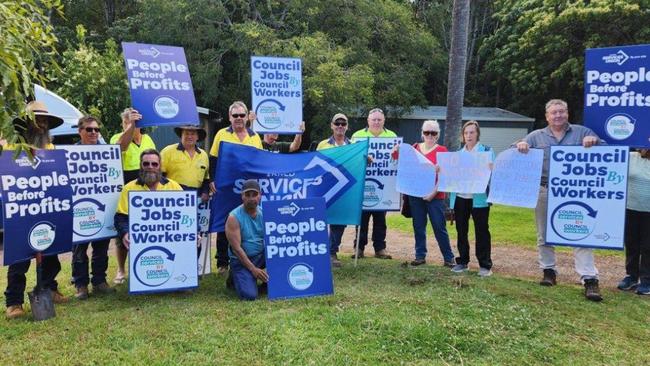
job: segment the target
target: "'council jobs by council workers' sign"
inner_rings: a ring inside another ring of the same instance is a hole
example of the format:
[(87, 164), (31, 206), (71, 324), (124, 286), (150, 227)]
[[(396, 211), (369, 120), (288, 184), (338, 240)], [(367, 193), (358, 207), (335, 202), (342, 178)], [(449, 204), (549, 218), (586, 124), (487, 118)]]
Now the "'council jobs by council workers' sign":
[(272, 133), (285, 134), (302, 133), (299, 128), (302, 121), (302, 99), (303, 95), (302, 84), (302, 60), (297, 58), (262, 57), (252, 56), (251, 64), (252, 111), (256, 112), (256, 119), (253, 123), (253, 129), (259, 133)]
[(401, 137), (377, 137), (365, 138), (354, 138), (354, 141), (369, 139), (368, 156), (372, 157), (372, 163), (369, 163), (366, 169), (366, 176), (364, 186), (364, 192), (363, 209), (369, 211), (396, 211), (400, 210), (400, 194), (396, 189), (398, 161), (396, 158), (397, 152), (394, 148), (403, 142)]
[(198, 125), (199, 121), (193, 89), (188, 66), (183, 48), (179, 47), (122, 42), (132, 106), (142, 114), (143, 119), (137, 123), (138, 127), (162, 125)]
[(120, 194), (124, 185), (120, 149), (119, 145), (96, 145), (59, 145), (55, 148), (66, 150), (67, 163), (73, 195), (73, 207), (74, 218), (72, 227), (73, 233), (73, 243), (85, 243), (95, 240), (115, 237), (116, 233), (113, 220)]
[(329, 294), (333, 294), (333, 283), (329, 251), (325, 199), (321, 197), (307, 199), (272, 201), (263, 202), (263, 207), (265, 231), (265, 250), (267, 270), (269, 277), (269, 286), (268, 291), (269, 299), (304, 297)]
[(588, 148), (580, 146), (551, 146), (550, 157), (546, 242), (550, 244), (583, 247), (617, 249), (623, 248), (629, 153), (629, 147), (613, 146), (599, 146)]
[(129, 231), (130, 249), (129, 261), (132, 274), (129, 278), (129, 293), (162, 292), (194, 288), (198, 286), (197, 237), (197, 192), (185, 191), (130, 191), (129, 196)]
[(592, 129), (610, 144), (623, 145), (638, 147), (650, 147), (650, 115), (649, 111), (650, 103), (650, 45), (637, 45), (633, 46), (592, 49), (587, 49), (585, 55), (585, 83), (584, 124)]

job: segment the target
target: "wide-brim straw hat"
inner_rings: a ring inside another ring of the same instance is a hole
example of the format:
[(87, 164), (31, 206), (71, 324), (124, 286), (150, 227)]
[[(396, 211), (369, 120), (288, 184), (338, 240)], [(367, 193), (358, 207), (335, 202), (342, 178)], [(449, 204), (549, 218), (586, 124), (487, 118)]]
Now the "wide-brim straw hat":
[[(51, 130), (63, 124), (64, 123), (63, 119), (50, 113), (49, 112), (45, 103), (41, 101), (35, 100), (27, 104), (26, 109), (28, 113), (32, 113), (36, 116), (46, 116), (48, 123), (48, 129)], [(23, 130), (27, 130), (28, 126), (25, 120), (19, 118), (15, 118), (13, 122), (15, 126)]]
[(179, 126), (174, 128), (175, 133), (176, 133), (179, 138), (182, 136), (182, 131), (185, 130), (196, 130), (199, 136), (198, 141), (203, 141), (206, 137), (207, 134), (205, 130), (199, 126), (195, 125), (186, 125), (182, 126)]

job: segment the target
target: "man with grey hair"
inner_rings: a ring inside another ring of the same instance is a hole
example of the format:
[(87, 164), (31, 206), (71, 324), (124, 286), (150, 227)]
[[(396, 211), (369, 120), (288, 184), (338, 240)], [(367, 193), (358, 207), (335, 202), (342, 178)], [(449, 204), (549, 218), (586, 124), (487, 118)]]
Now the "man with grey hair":
[[(261, 137), (247, 126), (248, 118), (248, 109), (245, 103), (241, 101), (235, 101), (230, 106), (228, 112), (231, 125), (218, 131), (215, 136), (210, 151), (210, 159), (209, 163), (210, 169), (210, 178), (213, 179), (218, 160), (220, 144), (222, 141), (251, 146), (255, 147), (259, 149), (263, 149)], [(217, 232), (217, 267), (218, 273), (225, 273), (228, 269), (229, 264), (228, 247), (228, 241), (224, 232)], [(210, 192), (215, 193), (215, 185), (213, 181), (210, 185)]]
[[(356, 250), (357, 244), (359, 249), (355, 251), (353, 258), (358, 255), (360, 259), (364, 257), (364, 250), (368, 240), (368, 232), (370, 219), (372, 216), (373, 224), (372, 240), (376, 258), (385, 259), (389, 259), (393, 258), (386, 252), (386, 211), (372, 211), (362, 210), (361, 225), (357, 227), (358, 233), (358, 244), (356, 238), (354, 244)], [(376, 137), (390, 138), (398, 136), (394, 132), (384, 127), (385, 121), (385, 116), (383, 110), (379, 108), (370, 109), (367, 119), (367, 127), (357, 131), (352, 135), (352, 139)]]
[[(600, 138), (589, 128), (579, 125), (569, 123), (568, 105), (565, 101), (558, 99), (552, 99), (545, 104), (545, 115), (548, 126), (544, 128), (533, 131), (515, 145), (519, 152), (527, 153), (530, 148), (544, 149), (544, 156), (541, 182), (536, 209), (537, 242), (540, 267), (543, 271), (543, 278), (539, 284), (545, 286), (552, 286), (556, 284), (556, 261), (554, 247), (545, 243), (546, 228), (549, 169), (550, 147), (558, 145), (581, 145), (587, 148), (601, 143)], [(595, 266), (592, 248), (574, 248), (575, 268), (585, 286), (585, 297), (592, 301), (601, 301), (602, 297), (599, 290), (598, 279), (598, 272)]]
[(121, 193), (114, 219), (115, 228), (125, 248), (128, 250), (130, 246), (129, 229), (129, 191), (183, 191), (182, 187), (176, 182), (163, 176), (161, 170), (161, 158), (159, 152), (154, 149), (149, 149), (144, 151), (140, 155), (140, 165), (139, 178), (128, 183), (124, 187)]

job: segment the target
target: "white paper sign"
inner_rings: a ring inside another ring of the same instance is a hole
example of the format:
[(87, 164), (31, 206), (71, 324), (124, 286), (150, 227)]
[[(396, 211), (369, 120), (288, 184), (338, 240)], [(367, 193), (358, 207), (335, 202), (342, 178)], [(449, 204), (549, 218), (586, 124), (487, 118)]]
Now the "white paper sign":
[(197, 264), (197, 193), (192, 191), (130, 191), (129, 196), (129, 237), (130, 241), (129, 258), (130, 266), (129, 293), (163, 292), (195, 288), (198, 286)]
[(423, 197), (432, 193), (435, 187), (436, 176), (435, 167), (427, 158), (410, 145), (404, 143), (400, 145), (399, 153), (397, 179), (397, 184), (396, 188), (398, 192), (416, 197)]
[(60, 145), (55, 148), (66, 151), (67, 162), (71, 185), (73, 190), (73, 243), (85, 243), (99, 239), (110, 238), (117, 236), (113, 221), (117, 205), (124, 183), (120, 149), (118, 145)]
[(543, 158), (543, 149), (531, 149), (525, 154), (519, 153), (516, 149), (512, 148), (502, 152), (497, 156), (491, 178), (488, 202), (499, 204), (521, 207), (532, 208), (536, 207), (538, 196), (542, 170)]
[(437, 161), (440, 168), (439, 177), (438, 190), (442, 192), (473, 193), (485, 193), (489, 182), (491, 173), (490, 166), (493, 154), (492, 152), (474, 152), (470, 153), (458, 152), (442, 152), (437, 154)]
[(629, 154), (629, 148), (620, 146), (598, 146), (587, 148), (580, 146), (551, 146), (550, 155), (546, 241), (548, 244), (607, 249), (623, 249)]

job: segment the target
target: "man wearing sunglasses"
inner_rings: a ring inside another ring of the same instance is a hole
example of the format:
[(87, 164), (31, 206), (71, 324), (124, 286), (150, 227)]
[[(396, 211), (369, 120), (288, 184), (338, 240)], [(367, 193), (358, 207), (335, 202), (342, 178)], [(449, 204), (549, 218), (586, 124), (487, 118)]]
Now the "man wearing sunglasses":
[[(108, 250), (110, 239), (103, 239), (85, 243), (81, 243), (73, 246), (72, 269), (72, 274), (73, 280), (76, 290), (75, 297), (80, 300), (85, 300), (89, 297), (88, 284), (92, 283), (94, 293), (99, 294), (111, 293), (115, 291), (106, 281), (106, 273), (108, 266)], [(83, 116), (78, 121), (77, 127), (80, 138), (79, 145), (94, 145), (99, 144), (100, 130), (99, 121), (94, 116)], [(92, 255), (91, 260), (92, 282), (89, 277), (89, 265), (87, 252), (89, 245), (92, 245)]]
[[(345, 145), (352, 143), (345, 135), (348, 128), (348, 118), (343, 113), (336, 113), (331, 121), (331, 128), (333, 132), (331, 137), (320, 142), (317, 146), (316, 150), (322, 150)], [(333, 267), (341, 267), (342, 265), (337, 255), (346, 225), (329, 225), (330, 237), (330, 251), (331, 263)]]
[[(261, 198), (260, 186), (256, 180), (250, 179), (244, 182), (241, 192), (242, 204), (229, 213), (226, 223), (226, 233), (230, 246), (229, 254), (230, 258), (230, 269), (229, 276), (226, 282), (227, 287), (234, 288), (241, 300), (255, 300), (260, 292), (265, 292), (269, 276), (265, 269), (263, 214), (259, 205)], [(258, 286), (257, 280), (263, 282)]]
[(161, 167), (161, 158), (159, 152), (154, 149), (147, 149), (140, 154), (140, 164), (139, 177), (125, 185), (121, 193), (116, 212), (114, 222), (118, 235), (121, 239), (124, 246), (128, 250), (130, 246), (129, 233), (129, 208), (128, 195), (129, 191), (180, 191), (184, 189), (176, 182), (168, 178), (162, 176)]
[[(360, 232), (358, 236), (359, 243), (354, 242), (355, 250), (358, 243), (359, 248), (355, 252), (352, 258), (358, 254), (359, 258), (364, 258), (364, 249), (368, 241), (368, 229), (371, 216), (373, 220), (373, 227), (372, 240), (376, 258), (385, 259), (389, 259), (393, 258), (386, 252), (386, 211), (369, 211), (363, 210), (360, 228)], [(370, 110), (367, 119), (367, 127), (357, 131), (352, 136), (353, 139), (376, 137), (388, 138), (397, 136), (394, 132), (385, 128), (385, 117), (383, 111), (378, 108)]]
[[(259, 149), (263, 149), (261, 137), (247, 126), (249, 119), (248, 109), (245, 103), (241, 101), (234, 101), (229, 108), (229, 120), (231, 125), (218, 131), (214, 138), (210, 151), (210, 178), (214, 177), (214, 175), (218, 160), (220, 144), (222, 141), (226, 142), (252, 146)], [(230, 260), (228, 253), (228, 241), (224, 232), (217, 232), (217, 252), (216, 256), (217, 262), (217, 272), (220, 274), (226, 273), (228, 269)], [(213, 181), (210, 185), (210, 190), (212, 193), (217, 192)]]

